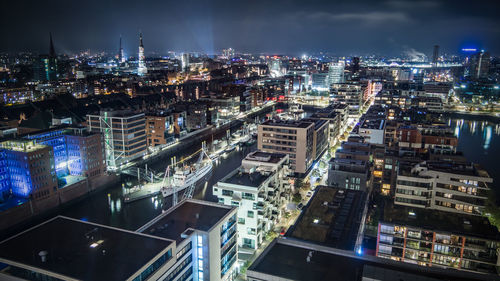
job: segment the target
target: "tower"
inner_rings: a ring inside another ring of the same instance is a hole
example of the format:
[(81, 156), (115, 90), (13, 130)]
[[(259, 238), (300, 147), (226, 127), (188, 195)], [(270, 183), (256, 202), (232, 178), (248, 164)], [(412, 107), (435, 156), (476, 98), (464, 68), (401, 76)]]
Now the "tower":
[(438, 61), (439, 55), (439, 47), (440, 49), (439, 45), (435, 45), (433, 50), (433, 54), (432, 61), (433, 66), (436, 66)]
[(142, 33), (140, 33), (140, 38), (139, 53), (138, 58), (139, 56), (138, 65), (138, 71), (137, 69), (138, 75), (143, 75), (147, 73), (147, 69), (145, 63), (144, 48), (142, 36)]
[(34, 80), (41, 81), (53, 81), (57, 80), (57, 55), (56, 55), (52, 37), (51, 33), (49, 33), (49, 55), (40, 55), (34, 64)]
[(190, 61), (190, 57), (189, 53), (183, 53), (181, 59), (181, 64), (182, 70), (183, 72), (187, 72), (189, 71)]
[(122, 38), (120, 35), (119, 48), (118, 59), (118, 63), (125, 63), (125, 59), (124, 52), (122, 46)]

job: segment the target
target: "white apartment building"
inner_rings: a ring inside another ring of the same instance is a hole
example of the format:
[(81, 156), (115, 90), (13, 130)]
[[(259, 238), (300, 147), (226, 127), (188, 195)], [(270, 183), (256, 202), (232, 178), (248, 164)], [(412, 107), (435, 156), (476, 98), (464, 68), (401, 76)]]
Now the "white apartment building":
[(476, 164), (466, 163), (459, 164), (440, 161), (428, 161), (413, 166), (409, 165), (400, 164), (397, 180), (395, 198), (395, 204), (413, 207), (439, 210), (456, 213), (474, 215), (482, 215), (487, 198), (487, 194), (489, 190), (489, 186), (493, 181), (486, 171), (482, 169)]
[(248, 251), (246, 252), (251, 253), (261, 245), (265, 237), (265, 233), (272, 229), (273, 225), (281, 219), (282, 211), (290, 196), (290, 185), (286, 179), (290, 171), (288, 167), (289, 159), (289, 155), (278, 153), (269, 153), (260, 151), (256, 151), (249, 154), (242, 161), (242, 165), (229, 174), (213, 186), (213, 194), (218, 197), (219, 203), (238, 207), (238, 243), (241, 252)]
[[(56, 217), (0, 242), (0, 260), (5, 265), (0, 273), (0, 280), (96, 280), (119, 281), (125, 280), (134, 281), (231, 281), (235, 280), (238, 273), (237, 266), (238, 248), (236, 244), (237, 231), (236, 222), (236, 208), (199, 200), (188, 199), (181, 202), (160, 215), (136, 231), (131, 231), (60, 216)], [(54, 233), (64, 233), (54, 238)]]

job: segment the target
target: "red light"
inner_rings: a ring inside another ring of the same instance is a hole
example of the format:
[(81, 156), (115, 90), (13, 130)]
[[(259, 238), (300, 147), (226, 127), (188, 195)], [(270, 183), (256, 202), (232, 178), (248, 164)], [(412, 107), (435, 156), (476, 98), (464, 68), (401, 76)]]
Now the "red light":
[(282, 113), (283, 111), (283, 109), (277, 109), (276, 112), (278, 113)]
[(281, 95), (279, 96), (279, 100), (284, 100), (285, 98), (285, 96)]

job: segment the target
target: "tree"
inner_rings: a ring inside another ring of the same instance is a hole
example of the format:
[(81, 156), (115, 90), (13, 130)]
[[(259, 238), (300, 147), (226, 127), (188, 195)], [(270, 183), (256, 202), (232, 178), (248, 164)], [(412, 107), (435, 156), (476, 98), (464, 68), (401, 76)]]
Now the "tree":
[(297, 192), (293, 195), (293, 199), (292, 199), (294, 203), (298, 204), (299, 203), (302, 201), (302, 197), (300, 193), (301, 192)]
[(267, 241), (271, 241), (277, 237), (278, 237), (278, 234), (276, 232), (271, 230), (272, 231), (268, 231), (265, 236), (265, 238)]

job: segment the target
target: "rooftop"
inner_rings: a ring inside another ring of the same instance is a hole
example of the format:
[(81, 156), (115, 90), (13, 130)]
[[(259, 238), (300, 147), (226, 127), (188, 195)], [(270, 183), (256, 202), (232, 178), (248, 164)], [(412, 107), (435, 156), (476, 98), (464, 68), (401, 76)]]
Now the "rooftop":
[[(173, 241), (142, 234), (60, 216), (59, 216), (8, 239), (0, 243), (0, 259), (5, 263), (13, 262), (70, 277), (82, 280), (124, 280), (130, 277), (173, 243)], [(43, 263), (39, 254), (42, 250), (47, 252), (47, 260)]]
[(374, 119), (376, 120), (371, 119), (368, 119), (364, 120), (361, 126), (361, 128), (366, 129), (375, 129), (382, 130), (384, 129), (385, 119)]
[(319, 186), (316, 191), (311, 201), (292, 229), (290, 236), (294, 238), (315, 242), (334, 247), (347, 250), (353, 250), (358, 230), (362, 204), (365, 196), (362, 192), (351, 190), (343, 190), (327, 186)]
[(258, 188), (264, 181), (270, 177), (270, 172), (258, 172), (248, 173), (242, 171), (238, 168), (221, 180), (221, 182), (226, 183), (245, 186), (253, 187)]
[(244, 159), (244, 160), (251, 161), (255, 161), (275, 164), (279, 162), (288, 155), (280, 153), (271, 153), (260, 151), (258, 151), (260, 150), (249, 153)]
[(406, 176), (419, 176), (420, 172), (417, 171), (413, 168), (421, 167), (426, 168), (431, 171), (435, 171), (452, 174), (462, 175), (476, 177), (482, 177), (487, 182), (492, 182), (493, 180), (486, 171), (480, 165), (468, 162), (468, 163), (440, 160), (434, 160), (430, 161), (425, 161), (415, 165), (400, 165), (400, 174)]
[(267, 126), (277, 126), (282, 127), (301, 128), (307, 128), (313, 124), (313, 122), (300, 121), (290, 120), (284, 121), (286, 120), (268, 120), (263, 123), (262, 124), (262, 125)]
[[(247, 275), (262, 280), (276, 280), (270, 276), (285, 278), (289, 280), (325, 280), (348, 281), (359, 281), (365, 278), (374, 278), (374, 280), (404, 281), (422, 281), (445, 280), (463, 281), (468, 280), (496, 280), (497, 276), (482, 274), (476, 274), (468, 272), (442, 269), (435, 267), (426, 267), (370, 256), (356, 256), (353, 252), (311, 244), (306, 242), (278, 238), (272, 242), (248, 269)], [(309, 263), (306, 257), (310, 256)], [(376, 278), (382, 275), (382, 278)]]
[(39, 150), (48, 147), (48, 146), (40, 144), (38, 144), (35, 142), (31, 140), (15, 139), (17, 140), (13, 140), (5, 141), (0, 143), (0, 149), (3, 148), (9, 150), (23, 152), (31, 152)]
[[(395, 205), (392, 200), (385, 200), (383, 216), (380, 220), (384, 222), (408, 226), (412, 226), (432, 231), (439, 231), (462, 235), (477, 237), (500, 241), (500, 234), (496, 228), (490, 224), (487, 218), (478, 216), (459, 214), (452, 214), (442, 211), (417, 208)], [(408, 214), (412, 211), (412, 215)]]
[(175, 239), (178, 243), (185, 239), (180, 235), (189, 229), (193, 229), (201, 231), (209, 231), (214, 225), (218, 223), (235, 208), (204, 201), (190, 199), (180, 203), (172, 209), (160, 215), (136, 231), (173, 240)]

